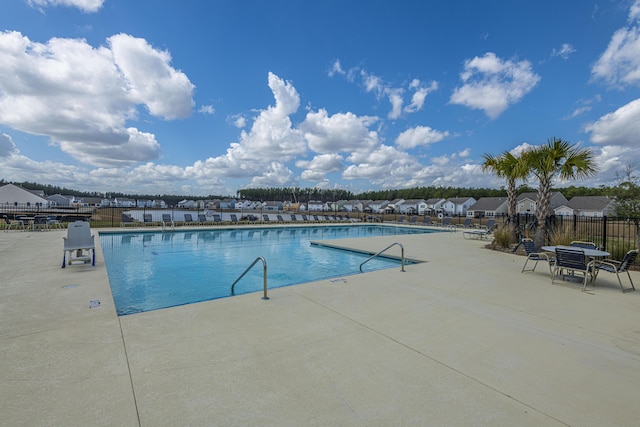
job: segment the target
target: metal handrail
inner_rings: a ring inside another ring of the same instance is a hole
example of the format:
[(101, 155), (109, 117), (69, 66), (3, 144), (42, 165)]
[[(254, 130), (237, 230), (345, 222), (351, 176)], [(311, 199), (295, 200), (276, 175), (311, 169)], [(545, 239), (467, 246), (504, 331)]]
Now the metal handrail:
[(362, 267), (364, 264), (380, 255), (387, 250), (396, 245), (400, 246), (401, 248), (401, 271), (405, 273), (404, 264), (405, 266), (404, 248), (400, 243), (396, 242), (395, 242), (390, 245), (372, 256), (360, 264), (360, 270), (362, 273)]
[(236, 280), (231, 287), (231, 295), (235, 295), (234, 290), (235, 284), (241, 280), (246, 274), (258, 261), (262, 261), (263, 265), (263, 275), (264, 291), (263, 300), (268, 300), (267, 291), (267, 264), (265, 258), (259, 255), (252, 263)]

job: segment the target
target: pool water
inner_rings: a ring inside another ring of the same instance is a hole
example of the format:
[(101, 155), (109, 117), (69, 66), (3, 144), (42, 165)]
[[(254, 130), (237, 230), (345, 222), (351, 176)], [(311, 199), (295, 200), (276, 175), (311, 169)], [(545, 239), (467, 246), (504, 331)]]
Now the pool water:
[[(310, 241), (342, 238), (427, 233), (433, 231), (422, 227), (401, 227), (348, 225), (335, 226), (248, 228), (162, 232), (142, 232), (100, 233), (100, 241), (103, 251), (109, 279), (118, 315), (124, 315), (231, 296), (231, 285), (257, 257), (263, 257), (268, 265), (267, 280), (269, 289), (358, 273), (360, 265), (369, 255), (311, 245)], [(263, 264), (259, 262), (234, 286), (235, 295), (263, 290)], [(369, 271), (400, 266), (400, 260), (378, 257), (365, 264), (363, 271)]]

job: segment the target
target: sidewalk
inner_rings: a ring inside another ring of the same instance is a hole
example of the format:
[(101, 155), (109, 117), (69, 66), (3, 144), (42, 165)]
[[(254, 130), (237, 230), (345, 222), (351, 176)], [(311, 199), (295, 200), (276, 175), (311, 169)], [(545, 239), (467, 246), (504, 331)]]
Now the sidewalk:
[[(614, 275), (599, 275), (596, 289), (582, 293), (579, 287), (552, 285), (546, 266), (539, 266), (535, 273), (521, 274), (524, 257), (484, 249), (485, 241), (464, 239), (460, 232), (336, 241), (331, 243), (375, 252), (397, 241), (403, 245), (406, 257), (427, 261), (400, 268), (270, 290), (268, 302), (261, 300), (262, 292), (117, 318), (111, 297), (102, 252), (98, 247), (96, 268), (89, 265), (61, 268), (63, 231), (0, 233), (0, 412), (3, 426), (65, 425), (170, 426), (178, 425), (369, 426), (407, 425), (640, 426), (639, 388), (640, 371), (640, 292), (621, 293)], [(631, 272), (637, 285), (640, 281), (640, 272)], [(100, 300), (100, 307), (90, 308), (90, 303)]]

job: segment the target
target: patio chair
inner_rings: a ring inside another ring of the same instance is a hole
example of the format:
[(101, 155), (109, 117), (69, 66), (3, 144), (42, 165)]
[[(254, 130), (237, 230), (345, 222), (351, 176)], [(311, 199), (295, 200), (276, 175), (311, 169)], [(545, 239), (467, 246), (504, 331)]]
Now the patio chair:
[[(555, 262), (555, 258), (547, 253), (538, 251), (536, 248), (533, 240), (529, 238), (524, 238), (521, 242), (527, 254), (527, 258), (522, 269), (521, 273), (528, 272), (534, 272), (537, 265), (539, 261), (544, 261), (548, 263), (550, 274), (553, 275), (553, 271), (552, 268)], [(527, 269), (526, 268), (529, 261), (535, 261), (533, 268)], [(482, 232), (486, 232), (486, 230), (477, 230)]]
[(423, 220), (422, 226), (423, 225), (432, 225), (430, 216), (425, 216)]
[(583, 276), (583, 291), (586, 290), (587, 282), (588, 277), (593, 273), (594, 262), (588, 260), (582, 248), (566, 246), (556, 246), (556, 254), (555, 267), (552, 276), (552, 284), (554, 284), (556, 277), (563, 276), (564, 280), (564, 271), (572, 272), (569, 277), (574, 277), (576, 273), (581, 273)]
[(417, 216), (411, 216), (411, 218), (409, 220), (409, 224), (415, 225), (417, 222)]
[(405, 219), (405, 216), (404, 215), (400, 215), (396, 222), (399, 224), (400, 224), (404, 223)]
[(580, 241), (571, 241), (570, 246), (574, 247), (578, 247), (590, 249), (596, 249), (597, 245), (596, 244), (592, 242)]
[(76, 221), (68, 225), (67, 236), (63, 238), (63, 254), (62, 269), (76, 261), (80, 261), (84, 264), (90, 262), (95, 267), (95, 248), (94, 237), (91, 233), (90, 224), (85, 221)]
[[(617, 277), (620, 287), (623, 293), (632, 291), (636, 291), (628, 269), (634, 264), (634, 263), (639, 251), (637, 250), (631, 250), (626, 253), (622, 261), (618, 261), (610, 259), (600, 260), (596, 260), (594, 263), (594, 276), (593, 280), (595, 281), (600, 270), (606, 271), (610, 273), (615, 273)], [(625, 271), (628, 275), (631, 286), (630, 288), (624, 288), (620, 278), (620, 273), (624, 273)]]
[(262, 215), (263, 217), (263, 222), (266, 223), (270, 222), (270, 219), (268, 214), (264, 214)]
[(7, 232), (11, 229), (15, 229), (17, 230), (19, 229), (24, 231), (25, 230), (25, 226), (24, 221), (16, 219), (11, 220), (5, 215), (3, 215), (3, 218), (5, 225), (4, 231)]

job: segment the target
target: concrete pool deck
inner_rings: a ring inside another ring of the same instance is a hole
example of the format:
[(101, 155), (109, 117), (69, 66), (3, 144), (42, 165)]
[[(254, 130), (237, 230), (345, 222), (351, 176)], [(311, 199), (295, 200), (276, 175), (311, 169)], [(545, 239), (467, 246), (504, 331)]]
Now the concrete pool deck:
[[(121, 317), (116, 316), (101, 250), (98, 246), (96, 266), (79, 265), (61, 269), (63, 231), (0, 233), (0, 424), (10, 426), (64, 425), (153, 426), (193, 425), (358, 426), (419, 425), (561, 426), (640, 426), (640, 292), (621, 293), (615, 275), (602, 273), (588, 293), (576, 285), (552, 285), (546, 265), (539, 265), (535, 273), (521, 274), (524, 257), (485, 249), (486, 241), (464, 239), (461, 232), (333, 241), (351, 248), (377, 251), (396, 241), (405, 247), (405, 256), (428, 262), (406, 266), (406, 273), (397, 268), (270, 290), (270, 300), (262, 301), (262, 292)], [(640, 284), (640, 272), (631, 272), (635, 284)], [(90, 308), (90, 302), (100, 300), (100, 307)]]

